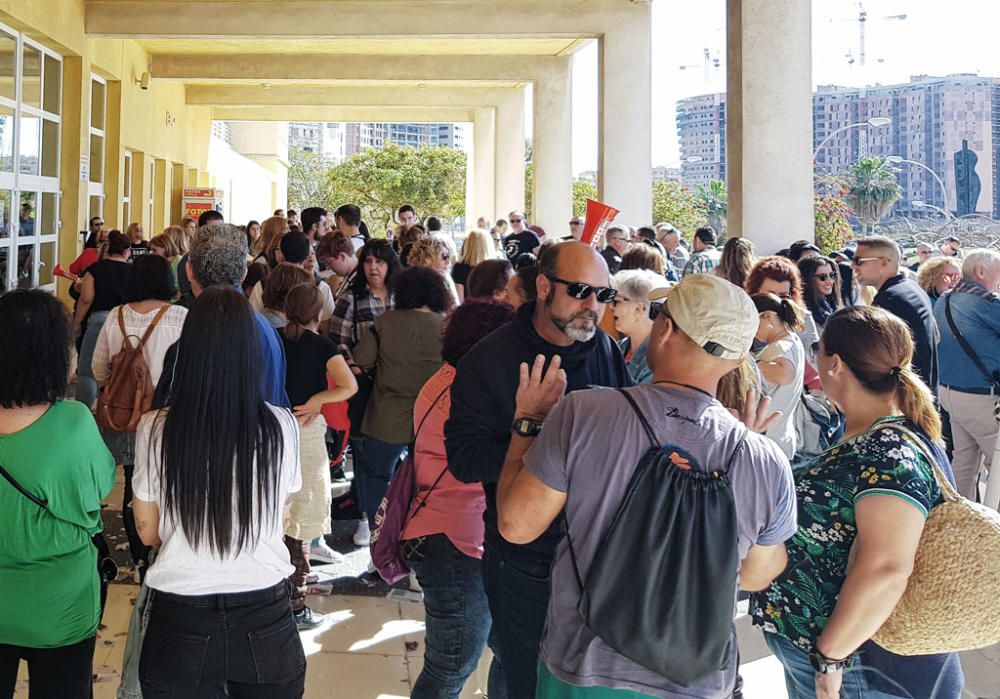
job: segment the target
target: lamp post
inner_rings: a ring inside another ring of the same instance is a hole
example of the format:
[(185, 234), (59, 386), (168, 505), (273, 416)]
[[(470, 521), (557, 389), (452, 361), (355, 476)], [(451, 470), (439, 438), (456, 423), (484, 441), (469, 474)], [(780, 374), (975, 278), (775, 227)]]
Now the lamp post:
[(919, 200), (915, 200), (911, 202), (914, 207), (920, 209), (924, 208), (933, 210), (939, 212), (947, 219), (954, 220), (955, 218), (954, 214), (950, 211), (927, 203)]
[[(947, 190), (943, 181), (935, 171), (925, 164), (918, 161), (907, 159), (897, 155), (891, 155), (886, 157), (887, 161), (895, 164), (904, 163), (916, 166), (928, 172), (936, 181), (940, 187), (942, 192), (944, 206), (948, 207), (948, 197)], [(917, 202), (911, 202), (916, 206)]]
[(814, 151), (814, 161), (820, 152), (829, 142), (832, 138), (841, 133), (850, 129), (870, 127), (874, 128), (878, 128), (890, 125), (893, 120), (889, 117), (873, 117), (866, 121), (852, 124), (840, 128), (834, 131), (821, 141)]

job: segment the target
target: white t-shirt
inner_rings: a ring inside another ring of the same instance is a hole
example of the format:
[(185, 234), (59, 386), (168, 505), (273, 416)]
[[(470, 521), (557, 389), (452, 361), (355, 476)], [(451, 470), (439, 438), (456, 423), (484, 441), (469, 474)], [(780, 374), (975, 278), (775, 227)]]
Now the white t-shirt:
[[(160, 507), (159, 533), (162, 543), (159, 552), (145, 580), (152, 589), (183, 595), (224, 594), (269, 588), (288, 577), (293, 571), (288, 551), (283, 541), (283, 513), (287, 496), (301, 488), (301, 474), (299, 458), (299, 429), (296, 421), (288, 410), (269, 406), (279, 421), (283, 442), (276, 506), (268, 521), (261, 523), (259, 540), (236, 554), (232, 552), (222, 559), (204, 543), (197, 550), (192, 547), (180, 525), (167, 516), (163, 504), (163, 493), (160, 478), (160, 440), (162, 421), (154, 420), (160, 411), (153, 411), (143, 416), (137, 428), (133, 487), (135, 499), (155, 503)], [(234, 500), (233, 521), (237, 519)]]
[(790, 461), (798, 448), (794, 424), (794, 414), (800, 400), (803, 390), (805, 359), (805, 354), (802, 343), (797, 334), (792, 333), (787, 336), (766, 346), (758, 355), (758, 361), (770, 362), (782, 357), (793, 363), (795, 374), (793, 380), (788, 385), (778, 385), (765, 380), (764, 386), (766, 393), (772, 398), (771, 411), (782, 411), (781, 419), (767, 431), (766, 435), (777, 443)]
[[(319, 321), (323, 322), (331, 319), (336, 305), (330, 285), (326, 283), (317, 284), (321, 294), (323, 307), (320, 312)], [(263, 282), (258, 282), (253, 286), (249, 300), (250, 304), (253, 309), (259, 313), (264, 312), (263, 295)]]
[[(110, 378), (112, 358), (122, 350), (123, 339), (118, 317), (120, 308), (124, 310), (123, 317), (126, 331), (135, 337), (130, 338), (130, 344), (134, 347), (146, 331), (160, 309), (156, 309), (145, 313), (139, 313), (128, 304), (115, 308), (109, 313), (100, 332), (94, 352), (92, 364), (93, 377), (101, 385)], [(174, 305), (169, 307), (153, 330), (143, 349), (143, 356), (149, 370), (152, 386), (156, 386), (161, 376), (166, 352), (180, 337), (188, 310), (183, 307)]]

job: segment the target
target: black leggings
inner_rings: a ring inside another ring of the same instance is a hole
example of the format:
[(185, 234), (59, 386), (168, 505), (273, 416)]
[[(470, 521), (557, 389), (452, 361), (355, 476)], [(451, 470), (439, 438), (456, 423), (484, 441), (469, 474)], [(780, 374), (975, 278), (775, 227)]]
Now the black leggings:
[(149, 564), (149, 558), (150, 548), (143, 543), (140, 537), (136, 526), (134, 514), (131, 504), (133, 498), (132, 479), (134, 471), (134, 465), (123, 465), (124, 475), (124, 487), (122, 513), (123, 522), (133, 562), (140, 576), (140, 582), (144, 580)]
[(87, 699), (91, 696), (93, 659), (96, 637), (93, 636), (75, 644), (52, 648), (40, 649), (0, 644), (0, 699), (9, 699), (13, 696), (18, 673), (19, 664), (22, 659), (27, 662), (29, 678), (29, 699)]

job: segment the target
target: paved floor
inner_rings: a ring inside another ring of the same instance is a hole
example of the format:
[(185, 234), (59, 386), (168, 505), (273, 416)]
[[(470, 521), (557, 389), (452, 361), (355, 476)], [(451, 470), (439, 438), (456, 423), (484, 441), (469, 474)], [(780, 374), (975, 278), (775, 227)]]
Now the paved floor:
[[(407, 697), (422, 667), (424, 623), (424, 612), (417, 593), (392, 592), (401, 599), (386, 598), (387, 589), (355, 584), (364, 594), (310, 595), (308, 605), (327, 616), (322, 627), (301, 634), (307, 657), (306, 699), (394, 699)], [(139, 587), (130, 582), (130, 571), (125, 570), (119, 584), (111, 585), (103, 627), (99, 634), (95, 656), (94, 699), (113, 699), (118, 685), (128, 623)], [(781, 668), (745, 615), (737, 619), (746, 699), (787, 699)], [(963, 699), (1000, 699), (1000, 645), (985, 650), (962, 653), (962, 662), (967, 678), (967, 690)], [(348, 573), (356, 574), (364, 569), (367, 554), (350, 544), (350, 526), (339, 526), (331, 543), (349, 555), (341, 565), (317, 567), (322, 579), (342, 578)], [(461, 699), (481, 696), (486, 682), (487, 656), (468, 683)], [(15, 697), (27, 698), (26, 673), (23, 666)], [(112, 509), (121, 504), (120, 481), (109, 499)], [(118, 546), (125, 540), (117, 528), (107, 529)], [(105, 521), (118, 523), (114, 512)]]

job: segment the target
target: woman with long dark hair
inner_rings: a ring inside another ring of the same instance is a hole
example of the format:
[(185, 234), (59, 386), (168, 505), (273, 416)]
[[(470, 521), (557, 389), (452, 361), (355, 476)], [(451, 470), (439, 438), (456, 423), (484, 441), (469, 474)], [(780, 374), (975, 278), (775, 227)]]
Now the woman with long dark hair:
[(819, 328), (823, 327), (830, 316), (843, 306), (842, 295), (842, 289), (838, 279), (840, 269), (838, 265), (829, 258), (822, 256), (813, 256), (800, 259), (798, 264), (803, 286), (803, 298), (806, 306)]
[(766, 590), (752, 596), (751, 615), (755, 624), (763, 627), (766, 642), (783, 666), (789, 699), (811, 699), (818, 697), (957, 699), (962, 695), (963, 676), (957, 653), (899, 657), (868, 641), (886, 621), (904, 593), (929, 510), (943, 500), (934, 469), (935, 462), (946, 479), (953, 480), (942, 446), (941, 423), (932, 393), (910, 367), (915, 346), (909, 330), (901, 320), (883, 309), (865, 306), (844, 307), (827, 320), (820, 345), (819, 368), (824, 392), (841, 408), (846, 418), (845, 439), (795, 470), (798, 530), (786, 544), (789, 566)]
[(286, 579), (293, 571), (282, 536), (282, 520), (288, 495), (300, 489), (297, 424), (290, 412), (265, 403), (259, 382), (247, 380), (261, 364), (259, 336), (248, 300), (235, 289), (209, 288), (193, 303), (179, 341), (169, 408), (148, 413), (141, 419), (137, 433), (133, 508), (142, 542), (161, 549), (145, 580), (150, 590), (150, 615), (140, 661), (139, 674), (144, 697), (213, 696), (220, 686), (232, 697), (302, 697), (306, 662), (288, 600)]

